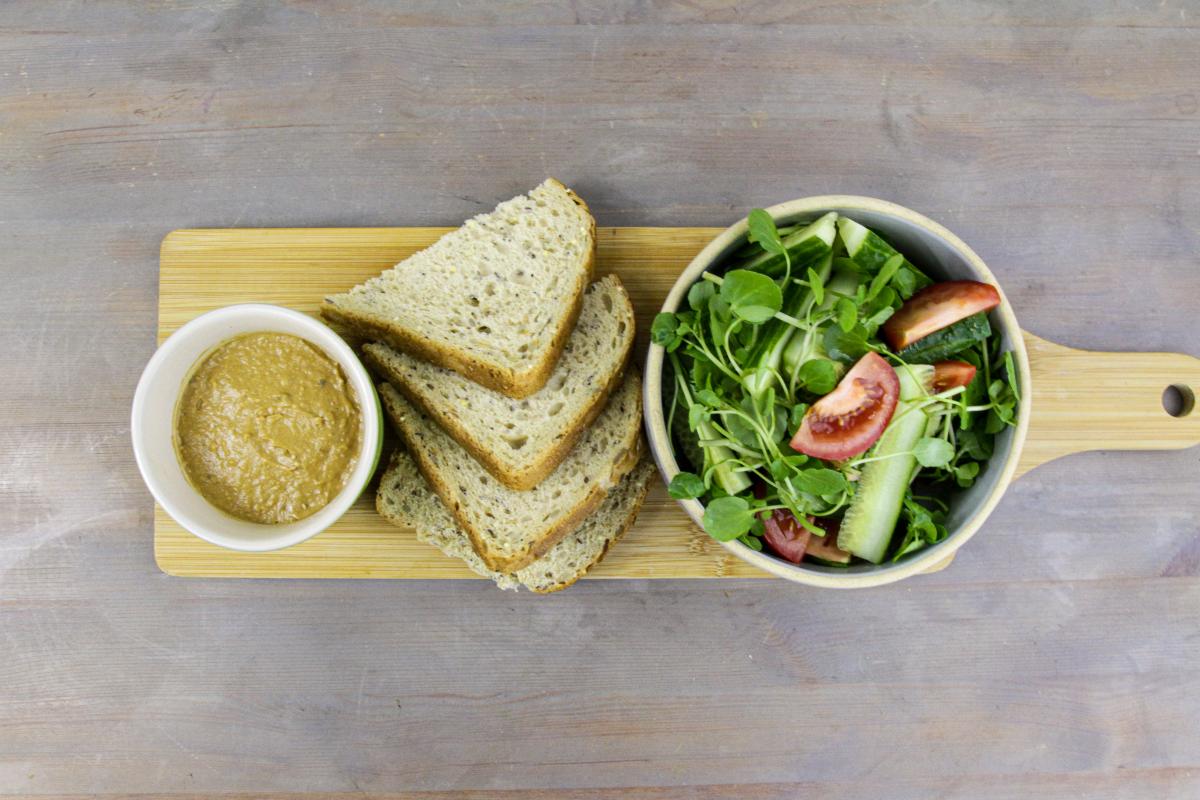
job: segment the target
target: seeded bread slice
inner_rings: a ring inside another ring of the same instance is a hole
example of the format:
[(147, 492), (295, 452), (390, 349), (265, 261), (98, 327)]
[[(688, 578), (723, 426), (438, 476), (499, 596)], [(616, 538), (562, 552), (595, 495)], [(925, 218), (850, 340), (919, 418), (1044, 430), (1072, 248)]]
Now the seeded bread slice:
[(367, 363), (445, 430), (500, 482), (513, 489), (530, 490), (547, 477), (562, 461), (599, 412), (619, 379), (634, 341), (634, 313), (627, 294), (616, 275), (610, 275), (587, 287), (580, 317), (546, 386), (525, 400), (515, 400), (464, 378), (455, 372), (425, 362), (381, 344), (368, 344), (363, 348)]
[(321, 313), (327, 320), (370, 340), (379, 341), (449, 369), (510, 397), (525, 398), (545, 385), (575, 323), (594, 263), (595, 224), (584, 202), (557, 180), (549, 179), (530, 192), (500, 204), (494, 211), (478, 216), (392, 268), (345, 293), (326, 297)]
[(502, 485), (428, 416), (416, 409), (389, 383), (380, 385), (380, 394), (388, 414), (427, 480), (472, 540), (472, 546), (489, 568), (501, 572), (514, 572), (534, 561), (575, 528), (599, 505), (608, 491), (637, 464), (639, 453), (640, 413), (640, 378), (631, 371), (606, 406), (559, 467), (531, 491), (517, 491)]
[(394, 455), (380, 483), (376, 499), (377, 510), (386, 520), (400, 527), (414, 529), (418, 540), (437, 547), (448, 556), (462, 559), (474, 573), (491, 579), (502, 589), (516, 589), (522, 585), (536, 593), (550, 593), (570, 586), (603, 558), (611, 546), (621, 538), (636, 519), (654, 473), (653, 463), (645, 459), (613, 489), (593, 514), (540, 558), (516, 572), (507, 574), (490, 570), (474, 551), (469, 538), (422, 476), (410, 455), (400, 449)]

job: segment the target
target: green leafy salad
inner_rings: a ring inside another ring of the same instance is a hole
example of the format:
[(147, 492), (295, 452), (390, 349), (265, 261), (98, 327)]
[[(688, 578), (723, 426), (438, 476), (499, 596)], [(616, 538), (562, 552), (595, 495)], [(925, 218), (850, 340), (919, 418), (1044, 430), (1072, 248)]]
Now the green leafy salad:
[(681, 469), (668, 486), (672, 497), (702, 500), (704, 529), (718, 541), (734, 540), (798, 564), (804, 560), (835, 566), (900, 559), (947, 537), (944, 521), (955, 492), (972, 485), (992, 453), (995, 435), (1015, 423), (1019, 392), (1011, 353), (1005, 352), (986, 315), (1001, 302), (994, 286), (974, 281), (935, 282), (878, 235), (854, 221), (831, 212), (809, 223), (778, 228), (764, 209), (750, 212), (748, 241), (689, 289), (685, 308), (655, 317), (651, 340), (665, 349), (664, 394), (667, 421)]

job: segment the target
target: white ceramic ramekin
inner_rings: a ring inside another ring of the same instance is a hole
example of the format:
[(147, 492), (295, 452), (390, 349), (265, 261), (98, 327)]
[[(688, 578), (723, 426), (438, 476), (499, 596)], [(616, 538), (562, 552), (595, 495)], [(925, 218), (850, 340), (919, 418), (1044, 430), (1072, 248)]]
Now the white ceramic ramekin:
[[(208, 312), (188, 322), (169, 337), (151, 358), (141, 377), (134, 396), (131, 425), (133, 449), (140, 472), (156, 501), (184, 528), (213, 544), (240, 551), (269, 551), (297, 544), (323, 531), (344, 514), (366, 487), (378, 462), (382, 440), (382, 421), (379, 401), (371, 378), (350, 347), (326, 325), (303, 313), (268, 304), (239, 304)], [(329, 504), (311, 516), (293, 523), (275, 525), (259, 524), (237, 519), (209, 503), (187, 480), (178, 461), (173, 442), (174, 412), (179, 395), (197, 360), (222, 341), (239, 334), (263, 331), (291, 334), (315, 344), (340, 365), (354, 389), (363, 420), (362, 448), (355, 468), (344, 488)]]

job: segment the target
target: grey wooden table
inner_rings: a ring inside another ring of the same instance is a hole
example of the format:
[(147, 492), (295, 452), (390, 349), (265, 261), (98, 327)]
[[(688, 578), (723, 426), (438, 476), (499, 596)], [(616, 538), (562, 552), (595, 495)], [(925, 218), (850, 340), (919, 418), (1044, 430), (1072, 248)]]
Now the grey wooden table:
[(901, 202), (946, 223), (989, 261), (1029, 330), (1080, 348), (1200, 351), (1195, 335), (1200, 296), (1200, 6), (1196, 3), (788, 2), (360, 3), (111, 2), (9, 2), (0, 7), (0, 773), (0, 793), (179, 795), (470, 791), (471, 797), (607, 797), (624, 787), (635, 797), (1186, 798), (1200, 797), (1200, 453), (1090, 454), (1042, 467), (1015, 484), (986, 528), (947, 571), (876, 591), (832, 594), (771, 581), (587, 582), (552, 598), (506, 595), (478, 582), (288, 582), (172, 579), (157, 572), (151, 553), (151, 500), (132, 463), (127, 419), (134, 383), (154, 348), (157, 250), (174, 227), (452, 224), (553, 174), (580, 190), (602, 225), (725, 225), (751, 207), (822, 192), (861, 193)]

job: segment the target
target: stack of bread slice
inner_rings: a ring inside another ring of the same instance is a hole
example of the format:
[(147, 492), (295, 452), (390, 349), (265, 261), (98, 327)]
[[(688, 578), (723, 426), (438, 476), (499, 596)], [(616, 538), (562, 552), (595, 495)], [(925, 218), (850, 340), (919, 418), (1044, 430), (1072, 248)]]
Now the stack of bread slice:
[(636, 370), (625, 371), (634, 339), (634, 311), (619, 278), (611, 275), (592, 282), (595, 224), (583, 200), (552, 179), (476, 218), (382, 274), (324, 302), (324, 317), (370, 342), (362, 347), (366, 362), (383, 380), (379, 395), (405, 447), (393, 456), (376, 495), (380, 514), (507, 589), (523, 585), (536, 592), (556, 591), (576, 581), (620, 538), (636, 516), (652, 474), (641, 445), (641, 392)]

